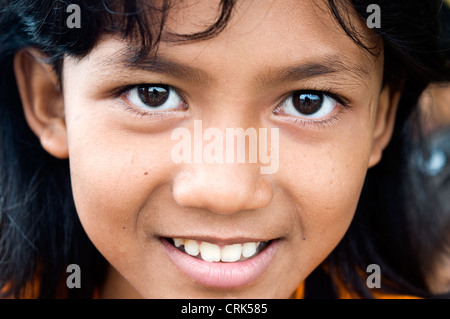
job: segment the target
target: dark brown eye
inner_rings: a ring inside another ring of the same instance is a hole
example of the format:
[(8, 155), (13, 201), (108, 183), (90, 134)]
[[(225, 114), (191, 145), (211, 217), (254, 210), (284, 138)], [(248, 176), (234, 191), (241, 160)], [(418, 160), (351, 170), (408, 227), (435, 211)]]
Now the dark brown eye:
[(147, 84), (143, 85), (139, 85), (131, 88), (123, 94), (123, 98), (130, 104), (147, 111), (164, 111), (186, 109), (186, 105), (181, 97), (175, 89), (168, 85), (160, 85)]
[(310, 115), (316, 113), (321, 109), (323, 102), (323, 94), (301, 93), (297, 93), (292, 96), (293, 101), (292, 101), (294, 106), (296, 110), (302, 114), (306, 115)]
[(169, 97), (169, 87), (164, 85), (158, 86), (152, 86), (147, 85), (143, 86), (138, 86), (138, 95), (140, 100), (146, 105), (150, 107), (159, 107), (167, 101)]
[(327, 94), (319, 91), (297, 91), (287, 98), (278, 108), (281, 113), (308, 119), (320, 119), (328, 117), (336, 109), (339, 104), (336, 100)]

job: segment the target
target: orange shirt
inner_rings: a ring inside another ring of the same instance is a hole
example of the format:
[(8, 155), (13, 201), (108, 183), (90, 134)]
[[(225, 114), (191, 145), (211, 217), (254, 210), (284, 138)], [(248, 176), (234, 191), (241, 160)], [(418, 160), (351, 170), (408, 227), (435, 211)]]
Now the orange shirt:
[[(402, 295), (390, 294), (382, 293), (374, 291), (373, 295), (377, 299), (422, 299), (418, 297)], [(338, 299), (361, 299), (353, 295), (342, 286), (344, 285), (340, 285), (338, 289)], [(303, 299), (304, 297), (304, 281), (303, 283), (299, 285), (294, 296), (295, 299)]]
[[(36, 284), (30, 284), (25, 287), (23, 291), (23, 299), (34, 299), (38, 297), (39, 291), (39, 285), (35, 283)], [(373, 294), (376, 299), (420, 299), (422, 298), (412, 296), (400, 295), (382, 293), (375, 291)], [(343, 285), (339, 285), (338, 292), (338, 299), (359, 299), (358, 297), (353, 295), (345, 289)], [(299, 285), (294, 295), (295, 299), (304, 299), (304, 282)], [(98, 299), (101, 297), (97, 289), (94, 294), (93, 299)], [(64, 298), (65, 292), (58, 297), (60, 298)], [(1, 291), (7, 290), (8, 286), (5, 286)]]

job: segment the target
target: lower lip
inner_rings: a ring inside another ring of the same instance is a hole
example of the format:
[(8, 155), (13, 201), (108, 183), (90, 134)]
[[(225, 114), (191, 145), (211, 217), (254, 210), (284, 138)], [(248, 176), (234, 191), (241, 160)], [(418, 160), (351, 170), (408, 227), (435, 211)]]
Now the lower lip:
[(269, 265), (276, 252), (278, 242), (275, 240), (267, 247), (257, 255), (245, 261), (228, 263), (220, 262), (208, 262), (191, 256), (177, 249), (165, 239), (162, 238), (161, 240), (167, 254), (174, 264), (183, 272), (197, 282), (205, 286), (221, 288), (235, 288), (249, 284), (261, 276)]

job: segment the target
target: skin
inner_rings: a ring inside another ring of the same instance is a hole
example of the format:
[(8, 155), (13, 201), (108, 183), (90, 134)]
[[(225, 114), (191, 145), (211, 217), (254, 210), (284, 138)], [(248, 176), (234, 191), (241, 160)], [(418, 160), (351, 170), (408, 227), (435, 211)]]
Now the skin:
[[(15, 56), (15, 71), (27, 121), (47, 151), (59, 158), (69, 158), (74, 198), (79, 216), (86, 233), (111, 265), (101, 296), (114, 297), (176, 298), (235, 297), (287, 298), (293, 295), (298, 285), (324, 260), (343, 237), (353, 217), (367, 169), (377, 164), (391, 136), (399, 93), (382, 86), (383, 66), (382, 54), (377, 58), (356, 46), (337, 24), (323, 2), (309, 1), (243, 1), (238, 3), (228, 27), (214, 38), (197, 42), (169, 43), (163, 39), (158, 52), (159, 56), (195, 69), (188, 77), (126, 67), (121, 61), (127, 43), (112, 37), (103, 37), (89, 55), (82, 59), (64, 58), (63, 91), (59, 90), (56, 76), (50, 66), (44, 64), (37, 49), (26, 49)], [(165, 237), (261, 240), (278, 239), (277, 252), (265, 272), (255, 281), (245, 286), (231, 289), (205, 287), (185, 276), (169, 259), (160, 241), (161, 236)], [(171, 158), (171, 132), (178, 127), (188, 128), (193, 134), (194, 120), (202, 120), (203, 128), (279, 128), (279, 169), (275, 174), (261, 175), (258, 164), (201, 164), (175, 163)], [(277, 111), (277, 107), (295, 90), (334, 90), (348, 100), (348, 108), (338, 105), (334, 111), (318, 121), (305, 120), (298, 116)], [(143, 111), (113, 93), (120, 87), (156, 82), (174, 86), (180, 91), (188, 107), (156, 112)], [(184, 33), (199, 31), (214, 20), (218, 10), (210, 1), (186, 1), (189, 5), (173, 7), (165, 31)], [(312, 77), (282, 78), (273, 76), (288, 67), (313, 62), (336, 67), (339, 59), (346, 68), (336, 72)], [(367, 33), (364, 23), (354, 21), (360, 30)]]

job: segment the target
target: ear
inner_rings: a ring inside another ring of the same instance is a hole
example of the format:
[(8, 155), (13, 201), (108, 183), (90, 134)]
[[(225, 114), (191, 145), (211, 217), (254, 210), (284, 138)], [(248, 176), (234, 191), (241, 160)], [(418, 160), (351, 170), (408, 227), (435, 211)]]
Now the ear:
[(58, 83), (58, 77), (52, 66), (46, 62), (44, 54), (39, 50), (32, 48), (27, 48), (16, 53), (14, 60), (14, 70), (17, 84), (23, 107), (26, 120), (30, 128), (37, 136), (40, 140), (42, 146), (47, 152), (56, 157), (62, 159), (68, 159), (68, 149), (67, 134), (65, 122), (64, 111), (63, 95)]
[(398, 106), (401, 96), (401, 90), (393, 91), (389, 85), (385, 85), (381, 92), (376, 113), (373, 137), (373, 141), (369, 164), (369, 168), (378, 164), (382, 157), (382, 153), (390, 141), (393, 133)]

